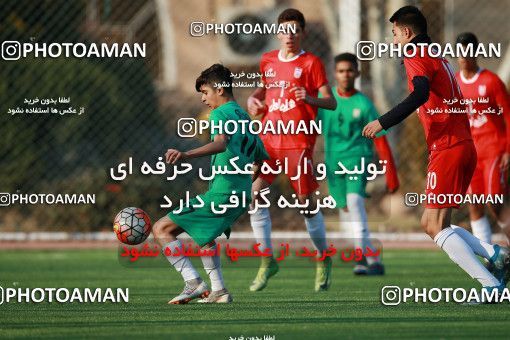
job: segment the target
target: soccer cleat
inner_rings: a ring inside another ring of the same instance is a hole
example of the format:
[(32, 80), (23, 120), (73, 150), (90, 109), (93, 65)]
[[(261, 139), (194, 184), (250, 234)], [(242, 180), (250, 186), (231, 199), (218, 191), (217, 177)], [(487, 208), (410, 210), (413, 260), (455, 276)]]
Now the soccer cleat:
[(224, 288), (224, 289), (217, 291), (213, 291), (206, 297), (197, 301), (199, 303), (231, 303), (233, 300), (232, 296), (228, 291), (228, 290)]
[(498, 245), (494, 245), (495, 249), (495, 253), (493, 257), (489, 261), (492, 266), (490, 266), (492, 270), (490, 270), (494, 277), (504, 285), (505, 287), (510, 277), (510, 254), (508, 249), (504, 247)]
[(365, 256), (363, 257), (361, 261), (357, 261), (355, 267), (354, 265), (353, 271), (354, 275), (367, 275), (368, 271), (368, 267)]
[(196, 279), (194, 280), (190, 280), (185, 282), (185, 286), (181, 294), (175, 297), (167, 303), (171, 304), (186, 304), (192, 300), (198, 298), (206, 298), (209, 294), (209, 289), (206, 283), (200, 279)]
[(487, 260), (484, 257), (483, 259), (484, 265), (489, 272), (493, 273), (494, 269), (494, 265), (491, 261)]
[(380, 275), (384, 275), (385, 273), (385, 269), (384, 265), (380, 262), (377, 262), (370, 264), (368, 267), (367, 275), (373, 276)]
[(359, 276), (363, 275), (367, 275), (368, 271), (368, 267), (366, 265), (362, 264), (356, 264), (353, 269), (353, 271), (354, 275), (358, 275)]
[(315, 283), (315, 290), (316, 292), (328, 290), (331, 284), (332, 259), (328, 256), (322, 261), (317, 262), (316, 276)]
[(267, 285), (268, 279), (273, 276), (279, 271), (279, 267), (275, 259), (271, 256), (269, 257), (263, 257), (261, 263), (259, 270), (256, 277), (249, 288), (251, 292), (252, 291), (260, 291), (264, 289)]

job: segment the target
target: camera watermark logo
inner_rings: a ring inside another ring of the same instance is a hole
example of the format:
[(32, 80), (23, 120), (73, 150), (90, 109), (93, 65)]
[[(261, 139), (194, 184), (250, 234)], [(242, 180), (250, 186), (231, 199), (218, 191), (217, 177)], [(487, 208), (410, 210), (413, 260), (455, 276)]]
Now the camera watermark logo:
[(439, 204), (443, 205), (446, 204), (451, 205), (474, 204), (479, 204), (483, 205), (490, 204), (503, 204), (504, 200), (504, 195), (502, 194), (487, 195), (483, 194), (469, 194), (465, 195), (459, 194), (453, 194), (417, 193), (406, 193), (404, 199), (404, 204), (408, 207), (415, 207), (422, 204)]
[(405, 196), (405, 205), (408, 207), (414, 207), (418, 206), (419, 202), (419, 197), (418, 193), (406, 193)]
[(52, 205), (56, 204), (71, 205), (92, 205), (96, 204), (96, 198), (95, 194), (62, 194), (40, 193), (34, 193), (30, 194), (26, 193), (0, 193), (0, 207), (4, 207), (12, 205), (37, 205), (41, 204)]
[(1, 56), (3, 60), (10, 61), (18, 60), (21, 58), (31, 57), (38, 58), (56, 58), (60, 57), (73, 58), (131, 58), (146, 57), (146, 44), (135, 43), (131, 44), (125, 43), (115, 43), (111, 44), (103, 43), (68, 43), (64, 42), (60, 43), (33, 43), (14, 41), (3, 41), (1, 45)]
[(399, 305), (401, 302), (401, 291), (400, 287), (396, 286), (384, 286), (381, 291), (381, 300), (382, 304), (388, 306), (392, 306)]
[(195, 137), (197, 134), (197, 122), (195, 119), (191, 118), (182, 118), (178, 120), (177, 125), (177, 132), (179, 137), (188, 138)]
[(440, 57), (444, 58), (448, 57), (453, 58), (476, 58), (480, 57), (487, 58), (501, 58), (501, 43), (478, 44), (475, 48), (472, 44), (465, 46), (459, 43), (454, 44), (448, 43), (443, 44), (435, 43), (409, 43), (403, 44), (385, 43), (370, 41), (359, 41), (356, 45), (356, 54), (358, 59), (362, 61), (370, 61), (379, 58), (387, 57), (392, 58), (402, 58), (404, 57), (411, 58), (416, 56), (436, 58)]
[(203, 22), (192, 22), (190, 25), (190, 34), (195, 37), (199, 37), (204, 35), (205, 33), (205, 23)]
[(213, 23), (196, 21), (190, 23), (190, 35), (194, 37), (200, 37), (211, 34), (216, 35), (224, 34), (229, 35), (233, 34), (240, 35), (257, 34), (266, 35), (273, 34), (271, 35), (282, 34), (297, 34), (297, 25), (286, 23), (279, 24), (273, 23), (253, 23), (245, 22), (223, 23)]
[(0, 193), (0, 206), (9, 206), (11, 202), (11, 197), (10, 193)]
[(468, 289), (460, 288), (450, 288), (446, 287), (440, 288), (414, 288), (406, 287), (402, 288), (398, 286), (384, 286), (381, 291), (381, 304), (388, 306), (394, 306), (406, 303), (438, 303), (442, 302), (467, 303), (495, 303), (510, 302), (510, 292), (508, 288), (500, 289), (496, 287), (484, 287), (480, 290), (475, 288)]
[(21, 46), (20, 42), (16, 41), (4, 41), (1, 46), (1, 51), (2, 59), (7, 60), (16, 60), (20, 59), (21, 55)]
[(356, 45), (356, 53), (359, 60), (363, 61), (367, 61), (374, 60), (376, 56), (376, 46), (375, 42), (371, 41), (359, 41)]
[(307, 135), (318, 135), (322, 134), (322, 121), (300, 121), (296, 123), (294, 120), (286, 122), (280, 120), (276, 122), (270, 121), (263, 123), (258, 120), (250, 120), (244, 119), (220, 121), (198, 120), (191, 118), (180, 118), (177, 123), (177, 132), (178, 136), (187, 138), (202, 134), (209, 131), (212, 134), (223, 134), (232, 135), (239, 132), (243, 135), (247, 133), (255, 135), (265, 134), (292, 135), (304, 134)]
[(0, 305), (4, 304), (13, 303), (19, 304), (22, 303), (106, 303), (129, 303), (129, 288), (44, 288), (6, 288), (0, 287)]

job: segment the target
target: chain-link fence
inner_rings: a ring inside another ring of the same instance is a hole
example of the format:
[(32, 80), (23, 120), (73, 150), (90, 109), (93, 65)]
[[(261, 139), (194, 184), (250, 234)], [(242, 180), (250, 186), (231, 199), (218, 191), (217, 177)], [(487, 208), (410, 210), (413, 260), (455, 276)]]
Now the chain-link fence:
[[(186, 139), (176, 136), (176, 121), (182, 117), (205, 118), (208, 112), (195, 92), (194, 81), (200, 71), (217, 62), (222, 62), (234, 72), (257, 72), (262, 53), (278, 47), (275, 36), (245, 35), (215, 35), (193, 36), (189, 26), (193, 22), (274, 22), (281, 9), (292, 7), (300, 9), (308, 20), (304, 49), (318, 55), (326, 66), (329, 79), (333, 85), (333, 56), (344, 51), (341, 38), (347, 34), (339, 29), (353, 22), (359, 35), (353, 39), (383, 41), (392, 35), (388, 17), (400, 6), (410, 4), (421, 6), (429, 21), (430, 33), (436, 42), (452, 42), (458, 32), (472, 30), (485, 42), (501, 42), (503, 52), (508, 46), (508, 1), (384, 1), (380, 0), (270, 1), (263, 4), (257, 1), (139, 0), (134, 1), (104, 0), (77, 1), (59, 0), (46, 1), (8, 0), (0, 4), (0, 34), (2, 42), (67, 43), (146, 44), (146, 56), (142, 58), (50, 57), (36, 58), (32, 55), (18, 60), (2, 60), (0, 71), (0, 133), (0, 192), (21, 194), (58, 193), (96, 194), (95, 205), (32, 204), (14, 205), (1, 208), (0, 227), (4, 230), (96, 230), (108, 228), (115, 213), (126, 205), (144, 208), (154, 219), (167, 213), (159, 207), (165, 194), (174, 201), (186, 190), (196, 193), (206, 190), (207, 183), (197, 180), (197, 170), (168, 182), (163, 176), (145, 176), (135, 171), (123, 181), (113, 181), (109, 170), (131, 158), (137, 167), (145, 161), (152, 164), (170, 147), (188, 149), (207, 143), (207, 136)], [(398, 168), (402, 193), (423, 191), (427, 154), (422, 129), (414, 115), (389, 134)], [(361, 90), (372, 98), (382, 114), (407, 94), (403, 67), (395, 59), (361, 63)], [(404, 209), (401, 195), (391, 197), (385, 194), (383, 179), (370, 188), (373, 197), (367, 201), (373, 227), (383, 230), (417, 230), (419, 209)], [(274, 211), (274, 229), (302, 229), (304, 224), (297, 211)], [(275, 184), (274, 195), (291, 192), (286, 179), (282, 177)], [(233, 91), (243, 108), (252, 89), (240, 88)], [(497, 71), (500, 60), (483, 60), (481, 65)], [(336, 211), (327, 213), (330, 228), (336, 228)], [(323, 159), (323, 142), (319, 141), (316, 150), (317, 161)], [(207, 169), (210, 159), (197, 159), (192, 163)], [(249, 229), (248, 217), (244, 216), (235, 227)], [(340, 11), (358, 4), (358, 15)], [(42, 112), (34, 110), (37, 98)], [(457, 218), (465, 219), (464, 210)]]

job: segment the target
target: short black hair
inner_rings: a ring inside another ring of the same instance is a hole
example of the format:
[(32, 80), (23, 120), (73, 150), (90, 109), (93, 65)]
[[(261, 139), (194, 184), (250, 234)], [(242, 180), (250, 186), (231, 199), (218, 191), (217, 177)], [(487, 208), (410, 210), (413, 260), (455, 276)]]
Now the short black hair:
[(351, 53), (341, 53), (334, 57), (334, 61), (335, 65), (340, 62), (344, 61), (351, 62), (357, 70), (358, 68), (358, 61), (356, 55), (355, 55)]
[(281, 12), (278, 17), (278, 24), (280, 24), (291, 21), (295, 21), (298, 22), (302, 30), (304, 30), (306, 24), (305, 19), (303, 13), (296, 9), (292, 8), (288, 8)]
[(391, 16), (389, 20), (391, 23), (395, 23), (400, 26), (401, 25), (409, 26), (413, 31), (414, 33), (418, 34), (422, 33), (427, 35), (427, 21), (425, 17), (421, 11), (417, 7), (413, 6), (404, 6), (399, 9)]
[(232, 83), (231, 72), (228, 68), (221, 64), (214, 64), (205, 70), (201, 72), (200, 76), (196, 80), (195, 88), (197, 92), (200, 92), (200, 87), (203, 85), (209, 85), (214, 88), (216, 87), (216, 84), (228, 83), (229, 87), (222, 87), (228, 94), (233, 95), (232, 87)]
[(478, 39), (474, 33), (470, 32), (466, 32), (459, 34), (456, 39), (456, 43), (461, 45), (468, 46), (469, 44), (473, 44), (473, 48), (476, 49), (479, 43)]

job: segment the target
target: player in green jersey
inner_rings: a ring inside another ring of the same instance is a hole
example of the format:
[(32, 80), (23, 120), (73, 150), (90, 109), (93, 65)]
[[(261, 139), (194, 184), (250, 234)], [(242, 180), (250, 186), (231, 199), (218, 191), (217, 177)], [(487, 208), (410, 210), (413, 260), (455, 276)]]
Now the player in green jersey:
[[(217, 209), (223, 205), (231, 205), (231, 195), (237, 195), (240, 202), (244, 194), (250, 204), (252, 179), (257, 178), (259, 166), (268, 156), (259, 137), (241, 129), (239, 121), (250, 121), (248, 114), (235, 102), (232, 91), (231, 71), (222, 65), (216, 64), (201, 73), (196, 82), (196, 91), (202, 93), (202, 102), (212, 109), (210, 116), (211, 142), (201, 147), (185, 152), (170, 148), (165, 154), (167, 163), (173, 164), (182, 160), (212, 155), (211, 166), (216, 168), (236, 170), (230, 161), (237, 157), (235, 163), (242, 170), (246, 165), (254, 163), (254, 175), (246, 174), (216, 174), (209, 184), (209, 190), (190, 201), (189, 208), (171, 211), (155, 223), (153, 230), (154, 237), (164, 250), (168, 247), (172, 251), (183, 247), (177, 236), (183, 232), (188, 233), (198, 245), (208, 249), (213, 256), (201, 256), (203, 265), (210, 278), (212, 291), (209, 295), (208, 285), (202, 280), (189, 259), (185, 255), (165, 254), (168, 260), (182, 276), (185, 282), (185, 287), (182, 293), (168, 302), (174, 304), (183, 304), (199, 297), (204, 298), (198, 302), (213, 303), (227, 303), (232, 301), (232, 297), (225, 287), (221, 271), (219, 255), (216, 251), (215, 239), (223, 233), (229, 236), (232, 224), (247, 210), (246, 206), (229, 207), (224, 213)], [(228, 135), (220, 128), (229, 122)], [(223, 88), (217, 84), (229, 84)]]
[[(373, 104), (368, 98), (354, 87), (355, 79), (359, 76), (358, 63), (356, 56), (348, 52), (335, 56), (335, 77), (337, 84), (333, 89), (333, 93), (338, 105), (335, 110), (319, 109), (318, 117), (322, 122), (322, 129), (325, 140), (325, 158), (329, 190), (340, 209), (340, 220), (344, 228), (350, 231), (353, 238), (355, 247), (360, 247), (364, 253), (367, 247), (373, 249), (370, 239), (365, 206), (367, 175), (334, 174), (339, 168), (339, 161), (349, 170), (362, 166), (362, 162), (367, 165), (372, 161), (374, 142), (363, 137), (361, 133), (364, 126), (369, 122), (379, 117), (378, 113)], [(393, 162), (393, 157), (385, 137), (382, 132), (375, 141), (375, 145), (381, 160), (387, 161), (386, 166), (387, 183), (389, 191), (394, 193), (398, 188), (398, 180)], [(365, 257), (354, 267), (354, 273), (358, 275), (384, 275), (384, 267), (378, 257)]]

